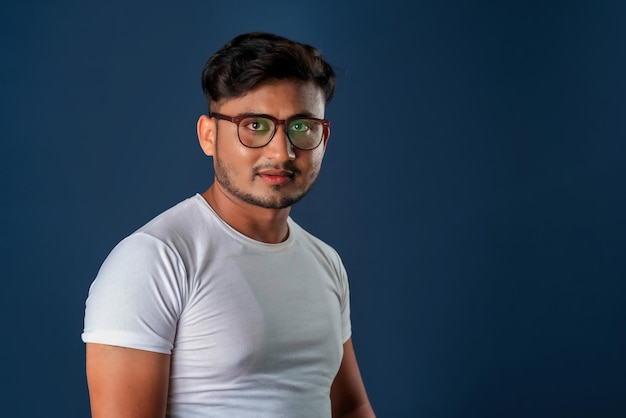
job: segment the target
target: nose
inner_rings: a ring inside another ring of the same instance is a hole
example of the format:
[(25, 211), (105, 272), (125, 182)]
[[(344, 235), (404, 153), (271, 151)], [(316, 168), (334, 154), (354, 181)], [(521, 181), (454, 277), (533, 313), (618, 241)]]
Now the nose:
[(292, 160), (296, 157), (294, 148), (286, 133), (285, 129), (284, 124), (277, 126), (276, 131), (274, 135), (269, 144), (265, 147), (270, 155), (275, 159), (279, 161)]

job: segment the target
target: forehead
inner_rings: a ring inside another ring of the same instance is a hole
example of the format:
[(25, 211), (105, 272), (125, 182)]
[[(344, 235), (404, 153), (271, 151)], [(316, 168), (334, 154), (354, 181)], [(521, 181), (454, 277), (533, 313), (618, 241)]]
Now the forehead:
[(271, 82), (264, 83), (240, 97), (224, 100), (217, 105), (216, 111), (231, 115), (247, 113), (269, 114), (282, 119), (294, 115), (308, 115), (321, 118), (324, 116), (325, 102), (322, 89), (312, 82), (305, 82), (293, 80), (276, 80)]

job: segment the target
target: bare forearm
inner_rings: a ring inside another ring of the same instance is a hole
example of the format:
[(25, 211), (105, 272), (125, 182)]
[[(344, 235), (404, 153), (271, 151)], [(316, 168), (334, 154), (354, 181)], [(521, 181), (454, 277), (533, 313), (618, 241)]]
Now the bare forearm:
[(355, 409), (346, 412), (336, 417), (333, 416), (333, 418), (377, 418), (370, 404), (366, 403), (361, 405)]

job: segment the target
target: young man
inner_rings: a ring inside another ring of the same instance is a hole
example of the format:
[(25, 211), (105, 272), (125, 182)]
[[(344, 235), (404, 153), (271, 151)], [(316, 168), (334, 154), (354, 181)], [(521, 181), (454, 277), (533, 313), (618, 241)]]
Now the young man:
[(208, 190), (187, 199), (163, 213), (119, 243), (104, 262), (87, 298), (83, 338), (87, 347), (87, 375), (93, 418), (214, 417), (374, 417), (352, 347), (348, 282), (340, 257), (332, 248), (302, 229), (289, 217), (290, 207), (309, 191), (318, 176), (330, 131), (323, 113), (336, 88), (334, 71), (315, 48), (268, 33), (249, 33), (234, 38), (209, 59), (202, 74), (202, 85), (209, 104), (209, 114), (201, 116), (196, 128), (203, 151), (214, 160), (215, 180)]

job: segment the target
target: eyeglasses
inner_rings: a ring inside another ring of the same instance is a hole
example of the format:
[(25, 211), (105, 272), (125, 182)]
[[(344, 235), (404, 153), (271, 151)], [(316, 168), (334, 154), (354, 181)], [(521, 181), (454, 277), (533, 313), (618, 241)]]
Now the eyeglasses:
[(254, 115), (228, 116), (214, 112), (209, 115), (216, 119), (228, 121), (238, 125), (238, 137), (241, 144), (250, 148), (259, 148), (269, 144), (276, 132), (279, 125), (283, 126), (291, 144), (296, 148), (303, 150), (312, 150), (319, 146), (323, 139), (328, 138), (330, 122), (323, 119), (295, 116), (282, 121), (270, 115)]

